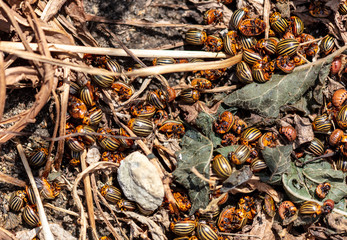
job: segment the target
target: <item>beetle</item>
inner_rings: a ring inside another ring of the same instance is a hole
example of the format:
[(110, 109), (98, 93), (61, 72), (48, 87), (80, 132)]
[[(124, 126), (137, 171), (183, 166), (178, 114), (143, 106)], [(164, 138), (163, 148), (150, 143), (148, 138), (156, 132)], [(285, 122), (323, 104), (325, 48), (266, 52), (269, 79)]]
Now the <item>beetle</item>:
[(149, 104), (146, 104), (141, 103), (134, 105), (130, 108), (130, 112), (133, 117), (146, 117), (150, 118), (151, 117), (155, 114), (156, 110), (156, 109), (153, 105)]
[(314, 120), (312, 123), (313, 130), (319, 132), (325, 132), (325, 133), (329, 132), (332, 126), (332, 125), (330, 121), (329, 117), (327, 113), (323, 113), (322, 115), (318, 115)]
[(120, 190), (116, 187), (112, 185), (105, 184), (100, 190), (101, 195), (108, 201), (112, 203), (116, 203), (120, 200), (122, 199), (122, 194)]
[(233, 224), (235, 216), (236, 208), (231, 206), (226, 206), (221, 212), (217, 220), (216, 224), (220, 231), (225, 232), (229, 231), (233, 228)]
[(169, 119), (169, 117), (168, 113), (164, 110), (160, 109), (161, 110), (157, 110), (153, 117), (154, 123), (156, 126), (161, 127), (164, 121), (165, 121)]
[(37, 213), (36, 207), (33, 205), (34, 206), (26, 205), (23, 212), (23, 218), (26, 223), (30, 226), (32, 227), (36, 227), (41, 225), (40, 219)]
[(118, 81), (111, 84), (111, 88), (118, 94), (119, 98), (119, 100), (124, 101), (122, 100), (127, 100), (133, 95), (135, 91), (133, 87), (133, 86), (127, 84), (119, 81)]
[(248, 147), (249, 146), (241, 145), (237, 147), (237, 149), (233, 152), (229, 153), (228, 158), (229, 156), (229, 160), (231, 160), (233, 164), (239, 165), (243, 164), (249, 158), (251, 153)]
[(158, 66), (162, 65), (175, 64), (176, 62), (176, 60), (174, 58), (168, 57), (167, 58), (163, 57), (161, 58), (155, 58), (152, 63), (153, 63), (153, 66)]
[(237, 143), (238, 139), (235, 135), (230, 133), (227, 133), (223, 135), (221, 143), (223, 146), (227, 146), (234, 145)]
[(197, 226), (197, 235), (200, 240), (218, 240), (218, 236), (216, 232), (208, 225), (200, 222)]
[(241, 82), (246, 84), (254, 82), (253, 81), (252, 73), (251, 69), (245, 61), (240, 61), (236, 66), (236, 75), (240, 81)]
[(283, 221), (284, 220), (287, 218), (289, 218), (296, 214), (297, 210), (297, 209), (294, 204), (290, 201), (283, 201), (280, 205), (278, 211), (279, 215)]
[(316, 188), (315, 192), (317, 197), (321, 199), (324, 199), (329, 192), (331, 188), (331, 184), (328, 182), (323, 182), (325, 183), (320, 183)]
[(239, 39), (240, 44), (243, 50), (249, 49), (253, 49), (256, 45), (257, 41), (255, 37), (240, 36)]
[(167, 97), (163, 92), (162, 90), (158, 89), (154, 90), (152, 90), (147, 93), (147, 102), (154, 106), (157, 109), (163, 109), (166, 107)]
[(245, 196), (240, 198), (238, 204), (238, 208), (244, 210), (245, 217), (249, 219), (249, 220), (253, 220), (253, 219), (257, 212), (254, 205), (255, 205), (253, 197), (247, 196)]
[(332, 103), (335, 107), (340, 108), (344, 103), (347, 98), (347, 91), (343, 88), (341, 89), (339, 89), (335, 91), (332, 97)]
[(236, 116), (235, 115), (235, 120), (234, 125), (233, 123), (231, 130), (232, 128), (232, 131), (238, 135), (240, 135), (242, 131), (243, 132), (247, 127), (247, 126), (246, 122)]
[(79, 96), (82, 101), (84, 102), (87, 107), (91, 107), (95, 105), (96, 104), (94, 100), (95, 100), (94, 93), (96, 90), (90, 83), (90, 81), (88, 81), (84, 86), (80, 88), (79, 92)]
[(233, 114), (232, 113), (228, 111), (224, 111), (222, 114), (220, 114), (216, 121), (214, 123), (214, 127), (216, 132), (220, 134), (228, 133), (235, 122), (235, 118)]
[(240, 140), (242, 145), (248, 145), (250, 143), (257, 141), (261, 136), (262, 135), (260, 130), (256, 128), (252, 127), (245, 130), (241, 133)]
[(230, 24), (234, 29), (238, 29), (243, 19), (248, 17), (247, 15), (249, 11), (247, 8), (241, 8), (234, 11), (234, 12), (230, 20)]
[(191, 234), (194, 230), (196, 226), (196, 221), (190, 220), (184, 220), (182, 221), (177, 221), (171, 224), (170, 225), (171, 230), (177, 235), (180, 236), (187, 236)]
[(289, 74), (290, 73), (294, 70), (295, 66), (294, 62), (289, 56), (285, 55), (281, 55), (276, 58), (276, 66), (285, 73)]
[(330, 134), (329, 139), (329, 144), (332, 146), (338, 145), (341, 141), (344, 136), (344, 132), (340, 129), (336, 129)]
[(243, 35), (248, 37), (257, 36), (261, 34), (265, 31), (265, 27), (266, 25), (264, 21), (258, 18), (253, 18), (255, 19), (246, 19), (242, 21), (241, 22), (239, 28), (238, 28), (239, 30)]
[(309, 6), (309, 12), (311, 16), (318, 18), (325, 18), (329, 16), (332, 12), (329, 8), (325, 6), (325, 4), (321, 1), (313, 1), (315, 2), (311, 2), (311, 4)]
[(108, 58), (107, 58), (105, 62), (106, 68), (111, 71), (116, 73), (120, 73), (122, 72), (122, 68), (121, 67), (116, 60)]
[(296, 16), (291, 16), (290, 19), (290, 24), (291, 32), (296, 36), (300, 35), (304, 30), (304, 24), (300, 18)]
[(324, 149), (324, 145), (318, 138), (314, 138), (311, 142), (309, 146), (308, 145), (308, 150), (310, 151), (317, 156), (323, 155), (325, 150)]
[(78, 99), (78, 98), (73, 96), (69, 96), (68, 107), (70, 115), (74, 118), (79, 119), (83, 119), (87, 113), (87, 107), (82, 100)]
[(264, 198), (263, 209), (266, 213), (267, 214), (271, 217), (274, 217), (276, 213), (276, 209), (275, 205), (274, 200), (270, 195), (266, 194)]
[(92, 79), (94, 83), (101, 87), (106, 88), (111, 87), (115, 80), (115, 78), (114, 76), (102, 75), (92, 75)]
[(9, 206), (11, 210), (16, 211), (20, 211), (24, 205), (27, 201), (27, 195), (25, 191), (23, 190), (19, 190), (15, 192), (11, 195), (11, 197), (9, 201)]
[(118, 208), (122, 211), (135, 211), (137, 208), (137, 206), (135, 202), (125, 199), (122, 199), (117, 202), (117, 204)]
[(83, 119), (82, 122), (83, 124), (88, 125), (93, 125), (93, 126), (97, 125), (101, 122), (103, 115), (103, 111), (99, 108), (95, 107), (91, 109), (90, 109)]
[(341, 58), (339, 55), (337, 58), (336, 56), (332, 62), (330, 70), (331, 75), (335, 75), (339, 73), (342, 66), (342, 63)]
[(185, 133), (185, 129), (182, 123), (182, 122), (171, 119), (167, 119), (169, 120), (164, 121), (159, 129), (159, 131), (165, 133), (168, 138), (175, 137), (179, 138), (183, 136)]
[(40, 178), (35, 178), (35, 182), (40, 193), (43, 199), (55, 199), (60, 193), (60, 187), (56, 185), (50, 183), (46, 178), (42, 177)]
[(279, 42), (276, 47), (276, 51), (278, 55), (286, 55), (291, 56), (295, 54), (299, 45), (299, 42), (295, 39), (284, 39)]
[(282, 18), (280, 13), (278, 12), (274, 12), (269, 16), (271, 28), (276, 32), (280, 34), (282, 34), (286, 31), (289, 26), (288, 21), (286, 19)]
[(175, 192), (174, 191), (173, 196), (180, 211), (185, 212), (187, 212), (191, 207), (191, 203), (187, 195), (187, 194), (179, 192)]
[(222, 178), (224, 179), (230, 176), (232, 172), (232, 169), (228, 161), (223, 155), (219, 154), (213, 158), (212, 164), (212, 168), (213, 170), (217, 175), (217, 176)]
[(344, 130), (345, 129), (347, 129), (347, 105), (346, 105), (342, 107), (338, 113), (338, 114), (336, 118), (337, 123), (340, 128)]
[(85, 147), (84, 143), (80, 141), (76, 138), (72, 137), (67, 137), (66, 139), (66, 143), (69, 148), (73, 151), (76, 152), (80, 152), (84, 151)]
[(266, 147), (273, 147), (277, 144), (275, 142), (277, 138), (277, 135), (272, 132), (266, 132), (260, 137), (257, 144), (260, 149), (264, 149)]
[(263, 60), (259, 60), (254, 63), (252, 67), (252, 76), (255, 81), (262, 83), (269, 81), (271, 78), (275, 67), (275, 63), (274, 61), (266, 62), (263, 57)]
[(194, 78), (191, 82), (191, 84), (193, 87), (201, 90), (202, 89), (210, 89), (212, 88), (212, 84), (211, 81), (208, 80), (204, 78)]
[(344, 171), (342, 172), (347, 172), (347, 161), (346, 157), (342, 154), (340, 154), (338, 159), (336, 163), (336, 168), (339, 170)]
[(223, 41), (224, 49), (226, 53), (232, 56), (236, 55), (240, 48), (239, 44), (236, 39), (237, 35), (236, 31), (232, 30), (233, 31), (229, 31), (223, 38)]
[(277, 43), (273, 38), (263, 39), (265, 38), (258, 40), (258, 41), (256, 45), (256, 50), (257, 48), (258, 52), (264, 55), (269, 54), (267, 55), (272, 55), (276, 53), (276, 47)]
[(213, 35), (209, 35), (207, 38), (206, 43), (205, 41), (203, 49), (206, 51), (217, 52), (218, 52), (222, 50), (223, 48), (223, 41), (220, 37)]
[(208, 25), (212, 24), (216, 24), (222, 21), (223, 19), (223, 13), (220, 11), (216, 9), (208, 9), (204, 14), (204, 18), (203, 16), (204, 23)]
[(25, 192), (28, 198), (28, 201), (29, 205), (34, 205), (36, 204), (36, 200), (32, 186), (30, 186), (26, 185), (25, 190)]
[(111, 161), (116, 163), (120, 163), (120, 161), (124, 159), (126, 157), (124, 153), (122, 152), (116, 152), (106, 151), (102, 153), (101, 160), (104, 161)]
[(252, 160), (252, 161), (250, 165), (252, 172), (259, 172), (267, 168), (267, 166), (266, 162), (258, 157), (257, 157), (253, 159)]
[(347, 5), (345, 0), (344, 0), (342, 1), (341, 1), (339, 5), (338, 12), (342, 15), (346, 15), (347, 13)]
[(324, 201), (322, 211), (326, 214), (331, 212), (334, 208), (335, 203), (334, 202), (332, 199), (326, 199), (328, 200)]
[(333, 48), (334, 48), (334, 44), (335, 38), (329, 35), (326, 35), (322, 40), (320, 46), (321, 49), (324, 54), (327, 55), (331, 52), (332, 52)]
[(187, 104), (191, 104), (196, 102), (198, 101), (200, 97), (200, 93), (197, 89), (193, 89), (187, 88), (188, 89), (184, 89), (180, 92), (179, 97), (181, 101)]
[(48, 150), (45, 148), (37, 148), (34, 153), (30, 158), (28, 161), (29, 165), (32, 167), (38, 167), (42, 166), (46, 163), (48, 154)]
[(128, 125), (129, 128), (138, 136), (142, 137), (146, 137), (150, 135), (153, 131), (153, 124), (150, 119), (138, 117), (137, 118), (133, 118), (129, 120)]
[(321, 214), (322, 212), (322, 207), (318, 203), (311, 201), (306, 201), (300, 206), (299, 213), (305, 215), (310, 215), (314, 217), (315, 217)]
[(77, 138), (81, 141), (83, 141), (84, 144), (89, 145), (93, 145), (95, 142), (95, 138), (93, 134), (95, 133), (94, 129), (91, 127), (87, 125), (80, 125), (75, 128), (75, 133), (78, 133), (83, 134)]
[[(98, 142), (100, 146), (104, 149), (108, 151), (113, 151), (117, 150), (120, 146), (120, 141), (116, 138), (109, 136), (104, 136), (100, 135), (99, 137), (98, 135)], [(115, 134), (111, 129), (105, 128), (99, 128), (97, 131), (98, 134), (106, 134), (115, 135)]]
[[(122, 148), (129, 148), (133, 146), (134, 142), (134, 140), (125, 138), (120, 138), (118, 139), (120, 143)], [(124, 128), (120, 128), (119, 131), (119, 135), (125, 137), (130, 137), (130, 136), (126, 131)]]
[(291, 142), (295, 140), (297, 136), (297, 133), (294, 127), (290, 126), (282, 126), (284, 127), (280, 127), (279, 132), (281, 134), (282, 134)]
[(292, 57), (293, 59), (293, 63), (294, 61), (295, 66), (299, 66), (305, 64), (307, 62), (305, 58), (305, 54), (302, 56), (304, 57), (296, 55)]
[(255, 50), (249, 49), (245, 49), (242, 54), (242, 57), (243, 61), (244, 61), (252, 66), (255, 62), (262, 59), (259, 53), (254, 51)]
[(196, 29), (189, 29), (186, 34), (185, 36), (185, 40), (188, 44), (195, 45), (202, 45), (206, 42), (207, 38), (207, 35), (205, 31)]

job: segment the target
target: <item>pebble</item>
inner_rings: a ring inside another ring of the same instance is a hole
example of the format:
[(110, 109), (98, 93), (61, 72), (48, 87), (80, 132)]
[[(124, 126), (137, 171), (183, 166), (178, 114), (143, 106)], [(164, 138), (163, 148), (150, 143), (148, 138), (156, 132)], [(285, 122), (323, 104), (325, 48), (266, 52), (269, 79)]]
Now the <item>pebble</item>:
[(118, 170), (117, 178), (121, 188), (124, 194), (128, 200), (134, 201), (141, 205), (143, 209), (153, 211), (159, 207), (162, 203), (164, 196), (164, 187), (161, 179), (155, 166), (150, 162), (146, 156), (139, 152), (134, 152), (129, 155), (122, 161)]

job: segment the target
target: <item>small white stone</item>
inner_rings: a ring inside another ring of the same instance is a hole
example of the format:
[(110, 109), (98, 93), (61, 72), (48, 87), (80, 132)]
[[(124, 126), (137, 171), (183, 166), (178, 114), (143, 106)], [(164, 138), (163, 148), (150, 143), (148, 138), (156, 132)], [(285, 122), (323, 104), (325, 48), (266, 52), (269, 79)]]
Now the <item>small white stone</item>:
[(161, 179), (157, 170), (153, 164), (149, 161), (147, 157), (139, 152), (134, 152), (129, 155), (124, 159), (121, 162), (117, 175), (118, 181), (123, 192), (127, 199), (137, 202), (140, 205), (146, 210), (154, 210), (158, 208), (162, 203), (164, 196), (164, 187)]

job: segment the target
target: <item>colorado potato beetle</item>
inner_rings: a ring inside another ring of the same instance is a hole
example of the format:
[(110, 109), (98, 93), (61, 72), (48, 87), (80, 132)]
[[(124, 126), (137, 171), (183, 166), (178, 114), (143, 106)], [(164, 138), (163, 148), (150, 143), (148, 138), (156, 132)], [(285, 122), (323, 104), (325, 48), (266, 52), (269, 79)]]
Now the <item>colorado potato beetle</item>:
[(335, 38), (329, 35), (328, 35), (324, 37), (321, 42), (320, 47), (322, 51), (325, 55), (328, 55), (333, 50), (335, 43), (334, 44)]
[(165, 133), (168, 138), (175, 137), (179, 138), (183, 136), (185, 133), (185, 129), (182, 122), (171, 119), (170, 119), (163, 122), (161, 128), (160, 126), (159, 131)]
[(272, 55), (276, 53), (276, 47), (277, 43), (273, 38), (265, 39), (264, 38), (257, 41), (256, 48), (260, 53), (264, 55), (267, 54)]
[(264, 60), (259, 60), (255, 62), (252, 67), (252, 76), (254, 80), (260, 83), (262, 83), (266, 82), (270, 80), (272, 76), (275, 64), (273, 61), (269, 62), (265, 62)]
[(126, 157), (124, 153), (122, 152), (118, 152), (104, 151), (101, 157), (102, 162), (103, 161), (111, 161), (116, 163), (120, 163), (120, 161), (124, 159)]
[(196, 226), (196, 221), (190, 220), (184, 220), (182, 221), (178, 221), (174, 223), (170, 224), (170, 227), (173, 233), (174, 232), (176, 235), (181, 236), (187, 236), (191, 234), (194, 230)]
[(87, 107), (84, 102), (76, 97), (70, 95), (68, 103), (68, 108), (70, 115), (74, 118), (79, 119), (83, 119), (87, 113)]
[(77, 138), (81, 140), (87, 145), (91, 145), (95, 143), (95, 138), (93, 134), (95, 133), (94, 129), (91, 127), (87, 125), (80, 125), (75, 128), (75, 133), (78, 133), (82, 135)]
[(85, 148), (85, 147), (84, 143), (80, 141), (76, 138), (72, 137), (67, 137), (66, 139), (66, 143), (67, 145), (72, 151), (77, 152), (82, 152)]
[(311, 142), (309, 146), (308, 145), (308, 150), (317, 156), (323, 155), (325, 150), (324, 149), (324, 145), (318, 138), (314, 138)]
[(235, 10), (230, 20), (230, 24), (234, 29), (238, 29), (240, 25), (242, 20), (247, 17), (248, 11), (250, 11), (246, 8), (241, 8), (239, 9)]
[(200, 240), (218, 240), (218, 236), (216, 232), (208, 225), (204, 223), (198, 223), (197, 228), (197, 235)]
[(234, 134), (228, 133), (226, 134), (224, 134), (222, 138), (221, 144), (223, 145), (221, 146), (226, 146), (235, 145), (237, 143), (238, 139)]
[(266, 132), (260, 137), (257, 144), (260, 149), (264, 149), (266, 147), (273, 147), (277, 144), (275, 142), (277, 138), (277, 135), (272, 132)]
[(214, 127), (216, 132), (220, 134), (223, 134), (229, 131), (233, 125), (235, 121), (235, 117), (234, 116), (231, 112), (227, 111), (224, 111), (217, 119), (214, 123)]
[(294, 204), (290, 201), (285, 201), (281, 203), (278, 210), (279, 216), (280, 216), (282, 220), (284, 220), (291, 217), (296, 214), (297, 210), (297, 209)]
[(335, 203), (334, 202), (332, 199), (327, 199), (325, 202), (324, 200), (323, 207), (322, 209), (325, 214), (330, 213), (334, 208)]
[(154, 106), (150, 104), (145, 104), (142, 103), (134, 105), (130, 108), (130, 112), (133, 117), (148, 117), (148, 118), (152, 117), (155, 113), (156, 112), (156, 108)]
[(295, 140), (297, 136), (297, 133), (294, 127), (290, 126), (286, 126), (284, 127), (280, 127), (279, 132), (279, 133), (284, 135), (288, 140), (289, 141), (291, 142)]
[(122, 100), (127, 100), (133, 95), (135, 91), (133, 87), (125, 83), (118, 81), (112, 84), (111, 83), (111, 88), (118, 94), (119, 98), (119, 100), (124, 101)]
[(163, 92), (162, 90), (156, 89), (157, 90), (152, 90), (147, 93), (147, 101), (157, 109), (164, 109), (166, 106), (167, 98)]
[(278, 12), (272, 12), (274, 13), (270, 14), (270, 24), (272, 29), (276, 32), (280, 34), (282, 34), (286, 31), (289, 26), (288, 21), (286, 19), (282, 18), (280, 13)]
[(347, 13), (347, 6), (346, 1), (342, 0), (344, 1), (341, 1), (339, 5), (338, 12), (342, 15), (346, 15)]
[(248, 145), (250, 143), (257, 141), (261, 136), (262, 135), (260, 130), (256, 128), (252, 127), (245, 130), (241, 133), (240, 140), (242, 145)]
[(211, 81), (208, 80), (204, 78), (195, 78), (191, 81), (191, 85), (195, 88), (200, 89), (210, 89), (212, 88), (212, 84)]
[(163, 57), (161, 58), (155, 58), (152, 62), (154, 67), (155, 66), (166, 65), (171, 64), (175, 64), (176, 62), (176, 60), (174, 58), (168, 57), (167, 58)]
[(276, 51), (278, 55), (286, 55), (291, 56), (295, 54), (299, 45), (299, 42), (295, 39), (284, 39), (279, 42), (276, 47)]
[(34, 205), (36, 204), (36, 200), (32, 186), (30, 186), (26, 185), (25, 190), (26, 194), (28, 198), (28, 201), (29, 205)]
[(220, 11), (216, 9), (208, 9), (204, 14), (204, 18), (203, 16), (204, 23), (208, 25), (212, 24), (216, 24), (222, 21), (223, 19), (223, 13)]
[(332, 97), (332, 104), (336, 107), (338, 108), (342, 106), (347, 98), (347, 91), (343, 88), (341, 89), (339, 89), (335, 91)]
[(134, 118), (130, 119), (128, 123), (128, 127), (138, 136), (142, 137), (146, 137), (152, 133), (153, 131), (153, 124), (150, 120), (146, 118), (142, 118), (138, 117), (139, 118)]
[(11, 197), (9, 201), (9, 206), (11, 210), (16, 211), (20, 211), (27, 201), (27, 195), (25, 191), (23, 190), (19, 190), (15, 192), (11, 195)]
[(299, 213), (305, 215), (313, 215), (311, 216), (315, 217), (321, 214), (322, 212), (322, 207), (318, 203), (311, 201), (306, 201), (300, 206)]
[(48, 150), (45, 148), (38, 148), (40, 149), (36, 149), (33, 155), (29, 158), (28, 162), (31, 167), (38, 167), (42, 166), (46, 163), (48, 154)]
[(295, 66), (294, 62), (289, 56), (285, 55), (281, 55), (276, 58), (276, 66), (285, 73), (289, 74), (290, 73), (294, 70)]
[(274, 217), (276, 213), (276, 209), (275, 205), (274, 200), (270, 195), (266, 194), (264, 198), (263, 211), (264, 209), (265, 213), (271, 217)]
[(92, 75), (92, 79), (94, 83), (101, 87), (106, 88), (110, 87), (113, 83), (115, 81), (115, 77), (111, 76), (103, 75)]
[(35, 182), (42, 198), (45, 199), (53, 199), (59, 195), (60, 193), (60, 187), (57, 185), (51, 184), (46, 178), (42, 177), (40, 178), (35, 178)]
[(339, 170), (344, 171), (342, 172), (347, 172), (347, 161), (346, 157), (342, 154), (340, 154), (338, 159), (336, 163), (336, 168)]
[[(109, 136), (98, 136), (98, 142), (100, 146), (104, 149), (108, 151), (113, 151), (117, 150), (120, 146), (120, 141), (116, 138)], [(112, 129), (104, 128), (99, 128), (96, 133), (103, 134), (115, 135), (115, 133), (110, 130)]]
[[(120, 138), (119, 141), (120, 143), (122, 148), (129, 148), (133, 146), (134, 140), (125, 138)], [(126, 131), (124, 128), (120, 128), (119, 131), (119, 135), (125, 137), (130, 137), (130, 136)]]
[(247, 37), (257, 36), (261, 34), (265, 31), (265, 22), (262, 20), (258, 18), (254, 18), (252, 19), (248, 19), (242, 20), (238, 29), (242, 34), (243, 35)]
[(213, 158), (212, 164), (212, 168), (213, 170), (217, 175), (217, 176), (222, 178), (226, 178), (230, 176), (232, 172), (232, 169), (229, 163), (229, 162), (223, 155), (219, 154)]
[(237, 53), (240, 49), (239, 45), (236, 39), (237, 35), (236, 31), (229, 31), (223, 38), (223, 43), (225, 52), (233, 56), (237, 54)]
[(244, 121), (236, 116), (235, 117), (235, 121), (231, 128), (233, 132), (237, 134), (238, 135), (242, 134), (240, 133), (242, 132), (248, 127), (245, 121)]
[[(332, 124), (327, 113), (323, 113), (325, 114), (319, 115), (317, 116), (312, 123), (313, 130), (319, 132), (329, 132), (332, 126)], [(346, 96), (347, 98), (347, 93)]]
[(331, 75), (335, 75), (339, 73), (342, 66), (342, 64), (341, 57), (338, 56), (337, 58), (336, 56), (332, 62), (330, 70)]
[(216, 223), (216, 224), (220, 231), (224, 232), (232, 230), (234, 221), (236, 208), (235, 207), (227, 206), (221, 211), (221, 212)]
[(262, 59), (259, 53), (255, 52), (256, 51), (249, 49), (247, 49), (243, 51), (242, 55), (243, 61), (244, 61), (252, 66), (255, 62)]
[(90, 109), (84, 118), (83, 117), (82, 123), (86, 125), (97, 125), (101, 122), (103, 115), (103, 111), (99, 108), (93, 107), (95, 108)]
[(241, 82), (246, 84), (254, 82), (253, 81), (252, 73), (251, 69), (246, 62), (242, 61), (240, 61), (236, 66), (236, 75), (240, 81)]
[(210, 35), (206, 38), (208, 39), (205, 41), (203, 49), (206, 51), (217, 52), (221, 51), (223, 48), (223, 40), (219, 37), (214, 35)]
[(160, 109), (161, 110), (157, 110), (153, 117), (154, 123), (156, 126), (161, 127), (164, 121), (165, 121), (169, 119), (169, 117), (168, 113), (164, 110)]
[(319, 184), (316, 188), (315, 192), (317, 197), (321, 199), (324, 199), (327, 195), (329, 192), (331, 188), (331, 184), (329, 182), (326, 182)]
[(332, 146), (338, 145), (341, 141), (344, 136), (344, 132), (340, 129), (336, 129), (330, 134), (329, 139), (329, 144)]
[(184, 89), (180, 92), (179, 97), (181, 101), (187, 104), (192, 104), (198, 101), (200, 97), (200, 92), (196, 89), (191, 89), (187, 88), (189, 89)]
[(256, 45), (257, 41), (255, 37), (240, 36), (239, 41), (241, 46), (243, 50), (250, 49), (254, 48)]
[(137, 204), (134, 202), (126, 199), (122, 199), (117, 202), (117, 204), (118, 208), (122, 211), (135, 211), (137, 208)]
[(346, 105), (342, 107), (338, 113), (338, 114), (336, 118), (337, 123), (340, 128), (344, 130), (345, 129), (347, 129), (347, 105)]
[(304, 30), (304, 24), (300, 18), (296, 16), (291, 16), (290, 19), (290, 24), (291, 32), (296, 36), (300, 35)]
[(235, 165), (240, 165), (244, 163), (249, 158), (251, 153), (248, 147), (244, 145), (241, 145), (237, 147), (237, 149), (233, 152), (229, 153), (229, 155), (228, 156), (232, 163), (237, 164)]
[(185, 36), (185, 40), (188, 44), (195, 45), (202, 45), (206, 42), (207, 38), (207, 35), (205, 31), (196, 29), (192, 29), (188, 30)]
[(313, 3), (312, 1), (309, 7), (309, 12), (311, 16), (318, 18), (325, 18), (329, 16), (332, 12), (329, 8), (324, 5), (326, 4), (321, 1), (314, 1)]
[(175, 192), (174, 191), (173, 196), (180, 211), (185, 212), (187, 212), (191, 207), (191, 203), (187, 195), (187, 194), (179, 192)]
[(23, 212), (23, 218), (26, 223), (31, 227), (36, 227), (41, 225), (40, 219), (37, 213), (36, 207), (34, 206), (26, 205)]
[(116, 187), (111, 185), (107, 185), (107, 184), (103, 186), (100, 191), (101, 195), (108, 201), (112, 203), (116, 203), (122, 199), (122, 194), (120, 190)]
[(85, 86), (81, 87), (79, 92), (79, 96), (82, 101), (86, 104), (86, 106), (90, 107), (94, 105), (95, 105), (94, 98), (94, 94), (95, 90), (93, 86), (91, 85), (89, 81), (88, 81)]
[(267, 166), (266, 162), (262, 159), (259, 158), (259, 157), (255, 157), (257, 158), (252, 159), (252, 161), (250, 165), (252, 172), (259, 172), (267, 168)]

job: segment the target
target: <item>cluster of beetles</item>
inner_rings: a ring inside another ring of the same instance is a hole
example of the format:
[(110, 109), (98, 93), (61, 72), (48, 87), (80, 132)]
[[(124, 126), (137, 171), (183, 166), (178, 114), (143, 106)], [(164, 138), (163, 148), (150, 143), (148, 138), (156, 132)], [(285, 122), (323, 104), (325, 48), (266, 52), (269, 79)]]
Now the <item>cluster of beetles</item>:
[[(201, 46), (203, 50), (215, 52), (223, 51), (232, 56), (242, 53), (242, 60), (237, 64), (235, 69), (238, 80), (245, 85), (254, 82), (263, 83), (269, 81), (276, 69), (287, 74), (292, 72), (296, 66), (302, 65), (333, 52), (336, 48), (336, 39), (330, 35), (317, 39), (304, 32), (304, 23), (298, 16), (292, 16), (288, 19), (283, 17), (276, 11), (270, 12), (268, 38), (264, 38), (266, 23), (260, 18), (252, 16), (247, 8), (241, 8), (234, 11), (229, 24), (232, 29), (221, 36), (217, 34), (208, 35), (204, 30), (190, 29), (186, 32), (185, 42), (190, 45)], [(105, 124), (105, 107), (101, 107), (99, 98), (103, 89), (108, 89), (116, 100), (122, 103), (132, 98), (136, 90), (128, 79), (101, 75), (93, 75), (90, 80), (71, 82), (66, 121), (66, 148), (69, 165), (79, 167), (81, 152), (93, 145), (98, 145), (102, 152), (101, 160), (120, 163), (136, 147), (128, 132), (120, 126), (116, 129)], [(224, 75), (227, 69), (213, 69), (193, 72), (194, 76), (189, 86), (178, 93), (169, 86), (156, 87), (148, 90), (143, 98), (134, 100), (128, 109), (127, 127), (138, 137), (147, 138), (157, 131), (165, 135), (167, 139), (173, 138), (180, 139), (185, 133), (185, 128), (181, 120), (171, 117), (171, 112), (175, 103), (193, 104), (199, 100), (202, 89), (212, 89), (212, 83)], [(289, 125), (280, 127), (275, 131), (264, 131), (255, 127), (248, 127), (246, 122), (229, 111), (225, 111), (217, 116), (213, 124), (214, 131), (221, 136), (223, 146), (238, 145), (238, 147), (226, 157), (220, 154), (215, 155), (211, 161), (212, 173), (222, 182), (232, 174), (234, 168), (248, 163), (254, 173), (267, 170), (267, 166), (259, 151), (267, 147), (274, 147), (281, 143), (289, 143), (295, 141), (297, 134), (295, 127)], [(169, 230), (176, 240), (193, 239), (207, 240), (228, 239), (224, 234), (239, 231), (257, 215), (256, 200), (253, 196), (242, 196), (232, 206), (227, 193), (218, 201), (218, 208), (210, 214), (195, 213), (192, 217), (188, 215), (191, 203), (186, 192), (178, 189), (171, 191), (181, 215), (175, 215), (174, 207), (166, 201), (161, 205), (169, 211), (171, 224)], [(347, 173), (347, 136), (344, 132), (347, 128), (347, 89), (339, 89), (334, 92), (331, 100), (311, 124), (316, 137), (303, 149), (296, 150), (295, 157), (299, 158), (306, 154), (317, 156), (334, 153), (330, 159), (337, 169)], [(313, 201), (307, 201), (298, 206), (290, 201), (284, 201), (277, 206), (270, 195), (259, 196), (263, 201), (263, 210), (270, 217), (277, 215), (284, 221), (298, 214), (316, 217), (331, 212), (335, 203), (330, 199), (325, 199), (332, 186), (327, 182), (321, 182), (314, 191), (318, 200), (325, 200), (323, 206)], [(12, 194), (9, 204), (11, 210), (17, 212), (23, 210), (22, 215), (25, 222), (32, 227), (40, 226), (40, 220), (38, 216), (31, 186), (27, 186), (24, 190), (18, 190)], [(118, 186), (106, 184), (100, 188), (100, 194), (122, 211), (137, 211), (145, 215), (153, 214), (136, 203), (126, 199)], [(94, 67), (104, 68), (120, 74), (125, 70), (117, 61), (107, 56), (100, 56), (85, 54), (84, 59), (85, 63)], [(61, 185), (38, 176), (35, 180), (42, 198), (50, 200), (58, 196), (61, 190)], [(46, 148), (38, 148), (29, 157), (29, 163), (32, 168), (42, 167), (47, 162), (48, 154)], [(327, 17), (331, 12), (321, 1), (314, 1), (308, 9), (312, 17)], [(339, 77), (347, 72), (345, 57), (340, 55), (332, 62), (331, 75)], [(223, 20), (223, 13), (215, 8), (204, 12), (204, 24), (217, 24)], [(155, 58), (152, 65), (175, 64), (189, 62), (199, 62), (204, 60), (198, 59)], [(337, 9), (341, 15), (347, 14), (347, 4), (343, 0)], [(221, 193), (217, 191), (212, 194), (211, 199), (220, 197)], [(223, 0), (222, 4), (229, 4), (233, 1)], [(105, 235), (102, 240), (111, 239)]]

